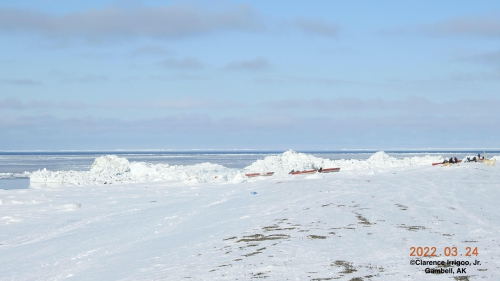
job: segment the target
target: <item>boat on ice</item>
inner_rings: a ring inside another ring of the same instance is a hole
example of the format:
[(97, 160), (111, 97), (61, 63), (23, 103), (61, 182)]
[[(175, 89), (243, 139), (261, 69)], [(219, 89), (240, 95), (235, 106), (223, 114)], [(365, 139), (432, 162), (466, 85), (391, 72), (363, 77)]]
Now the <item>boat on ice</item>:
[(459, 160), (456, 162), (452, 162), (454, 163), (446, 161), (444, 162), (440, 162), (432, 163), (432, 166), (434, 166), (448, 163), (453, 164), (461, 163), (462, 161), (463, 160)]
[(319, 170), (315, 169), (311, 169), (313, 170), (296, 171), (293, 171), (293, 170), (289, 173), (293, 175), (304, 174), (313, 174), (317, 172)]
[(273, 172), (263, 172), (261, 173), (251, 173), (245, 174), (245, 176), (250, 177), (266, 176), (271, 176), (275, 173)]
[(339, 172), (340, 168), (338, 167), (336, 168), (321, 168), (317, 171), (320, 173), (324, 173)]
[(325, 168), (306, 170), (300, 171), (296, 171), (292, 170), (289, 174), (295, 175), (304, 174), (313, 174), (317, 172), (320, 173), (326, 173), (339, 172), (340, 168), (338, 167), (336, 168)]

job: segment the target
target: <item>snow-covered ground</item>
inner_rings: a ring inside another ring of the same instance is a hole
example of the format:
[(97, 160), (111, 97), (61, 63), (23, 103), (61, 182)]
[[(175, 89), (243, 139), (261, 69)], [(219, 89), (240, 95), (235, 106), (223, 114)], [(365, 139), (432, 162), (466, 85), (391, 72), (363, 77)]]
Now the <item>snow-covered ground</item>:
[[(0, 190), (0, 280), (247, 280), (263, 278), (275, 280), (500, 280), (500, 172), (498, 165), (488, 167), (483, 163), (462, 163), (450, 167), (430, 166), (434, 162), (442, 162), (442, 157), (417, 157), (397, 160), (380, 151), (367, 160), (329, 160), (289, 151), (280, 155), (267, 157), (241, 170), (231, 169), (208, 163), (186, 166), (132, 162), (116, 156), (98, 157), (90, 171), (41, 171), (30, 173), (33, 188), (21, 190)], [(480, 265), (464, 266), (466, 273), (447, 274), (425, 274), (425, 268), (441, 268), (437, 266), (410, 265), (410, 261), (419, 259), (426, 261), (480, 261)], [(288, 171), (321, 167), (342, 167), (339, 173), (291, 176)], [(411, 247), (436, 247), (437, 257), (410, 257)], [(274, 171), (273, 177), (246, 178), (243, 173)], [(457, 247), (457, 256), (444, 257), (445, 247)], [(466, 257), (467, 247), (478, 250), (477, 255)]]

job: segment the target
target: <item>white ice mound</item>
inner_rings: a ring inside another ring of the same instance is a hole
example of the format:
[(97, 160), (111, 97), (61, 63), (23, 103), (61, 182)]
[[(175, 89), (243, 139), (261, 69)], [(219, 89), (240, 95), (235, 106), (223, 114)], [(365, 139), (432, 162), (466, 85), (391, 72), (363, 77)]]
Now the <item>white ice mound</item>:
[(444, 159), (440, 156), (428, 156), (428, 155), (421, 157), (422, 156), (407, 157), (403, 159), (399, 159), (389, 156), (386, 152), (380, 151), (371, 156), (370, 158), (366, 160), (371, 168), (392, 167), (416, 166), (425, 165), (429, 165), (436, 162), (442, 162)]
[(35, 183), (62, 184), (87, 185), (92, 184), (110, 184), (116, 182), (131, 180), (130, 173), (129, 162), (127, 159), (112, 155), (106, 155), (97, 158), (92, 165), (90, 171), (49, 171), (45, 169), (33, 172), (30, 176), (30, 182)]
[(380, 152), (377, 152), (371, 156), (366, 161), (370, 163), (392, 163), (397, 162), (397, 159), (388, 155), (388, 154), (383, 151), (378, 151)]
[(292, 170), (299, 171), (303, 170), (325, 168), (332, 168), (339, 167), (343, 170), (364, 169), (369, 169), (395, 167), (429, 165), (434, 162), (439, 162), (444, 160), (441, 156), (433, 156), (415, 157), (400, 159), (395, 158), (382, 151), (376, 153), (366, 160), (330, 160), (303, 153), (300, 153), (290, 150), (279, 155), (266, 157), (262, 160), (258, 160), (244, 169), (247, 172), (274, 172), (278, 174), (288, 173)]
[(120, 182), (136, 182), (159, 181), (178, 181), (190, 183), (203, 182), (226, 182), (233, 179), (237, 174), (237, 170), (227, 168), (218, 164), (204, 163), (186, 166), (180, 165), (158, 164), (154, 164), (139, 162), (134, 162), (130, 163), (127, 159), (119, 157), (115, 155), (105, 155), (97, 158), (92, 165), (90, 171), (49, 171), (45, 169), (31, 173), (30, 178), (30, 183), (47, 184), (66, 184), (79, 185), (102, 184), (112, 184)]
[(218, 164), (207, 163), (203, 163), (192, 165), (185, 165), (152, 164), (141, 162), (134, 162), (130, 164), (130, 174), (133, 179), (137, 181), (167, 180), (172, 181), (198, 182), (223, 181), (227, 181), (228, 178), (234, 177), (238, 172), (234, 169), (230, 169)]
[(303, 153), (299, 153), (292, 150), (289, 150), (279, 155), (267, 156), (262, 160), (258, 160), (245, 168), (244, 170), (248, 172), (274, 172), (278, 174), (288, 173), (292, 170), (296, 170), (318, 169), (321, 167), (326, 167), (331, 160), (315, 157), (315, 156)]
[(107, 155), (96, 158), (91, 167), (90, 172), (97, 174), (113, 174), (120, 175), (130, 171), (129, 162), (126, 158), (121, 158), (115, 155)]

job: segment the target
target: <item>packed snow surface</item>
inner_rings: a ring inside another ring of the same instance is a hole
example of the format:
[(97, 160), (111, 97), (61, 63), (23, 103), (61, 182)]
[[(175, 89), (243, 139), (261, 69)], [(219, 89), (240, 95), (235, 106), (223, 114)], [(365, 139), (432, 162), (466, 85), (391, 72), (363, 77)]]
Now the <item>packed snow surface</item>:
[[(89, 172), (60, 172), (40, 171), (32, 174), (41, 180), (58, 182), (58, 185), (20, 190), (0, 190), (0, 280), (331, 280), (500, 280), (500, 206), (500, 167), (476, 163), (463, 163), (445, 167), (429, 165), (440, 160), (430, 157), (394, 159), (379, 151), (366, 161), (343, 160), (331, 161), (289, 151), (281, 155), (267, 157), (240, 171), (206, 163), (192, 166), (153, 165), (144, 163), (129, 163), (126, 159), (113, 156), (98, 158)], [(287, 174), (290, 169), (327, 168), (331, 165), (342, 167), (339, 173), (294, 176)], [(411, 256), (412, 247), (436, 247), (436, 257)], [(456, 261), (470, 264), (462, 266), (411, 265), (416, 260), (423, 262), (441, 262)], [(244, 171), (257, 171), (273, 170), (277, 173), (270, 177), (244, 178)], [(452, 274), (426, 274), (425, 269), (452, 269)], [(456, 251), (456, 256), (446, 256), (448, 246), (448, 254)]]

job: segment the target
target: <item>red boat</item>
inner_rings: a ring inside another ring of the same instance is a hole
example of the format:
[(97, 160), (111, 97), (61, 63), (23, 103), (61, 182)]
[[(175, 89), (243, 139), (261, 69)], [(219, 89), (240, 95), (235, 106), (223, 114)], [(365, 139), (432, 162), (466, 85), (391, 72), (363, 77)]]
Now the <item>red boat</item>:
[(290, 174), (294, 175), (303, 174), (313, 174), (317, 172), (318, 171), (317, 169), (313, 169), (313, 170), (295, 171), (290, 172)]
[(339, 172), (340, 168), (324, 168), (317, 171), (320, 173), (324, 173)]
[(251, 173), (245, 174), (245, 176), (250, 177), (265, 176), (271, 176), (275, 173), (273, 172), (265, 172), (263, 173)]
[[(438, 165), (445, 164), (445, 163), (450, 163), (448, 162), (442, 163), (444, 162), (438, 162), (436, 163), (432, 163), (433, 166)], [(455, 163), (455, 162), (451, 164), (461, 163), (462, 161), (463, 160), (459, 160)]]

